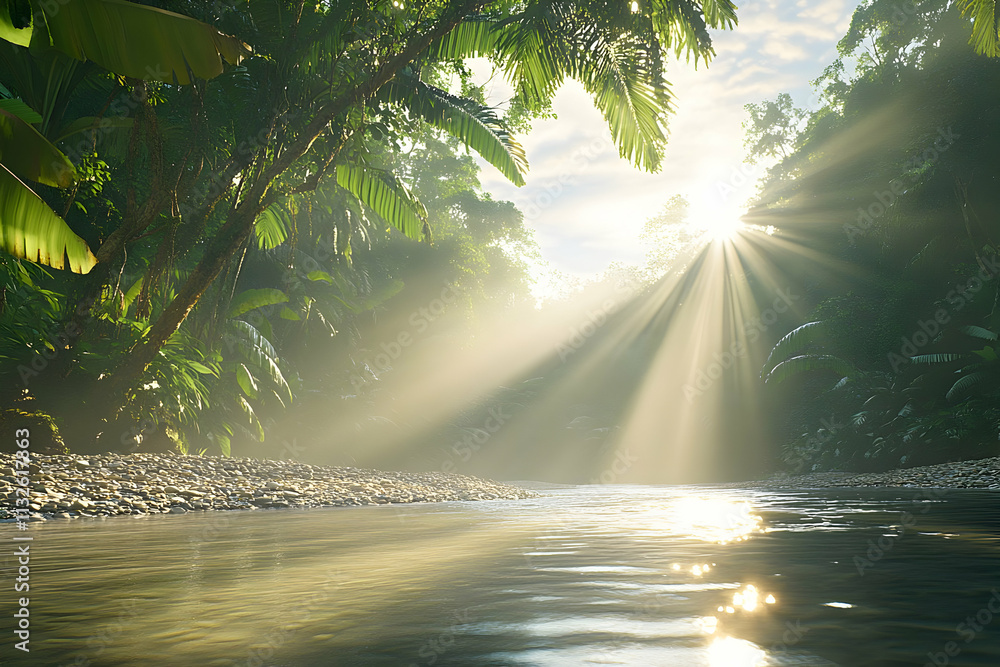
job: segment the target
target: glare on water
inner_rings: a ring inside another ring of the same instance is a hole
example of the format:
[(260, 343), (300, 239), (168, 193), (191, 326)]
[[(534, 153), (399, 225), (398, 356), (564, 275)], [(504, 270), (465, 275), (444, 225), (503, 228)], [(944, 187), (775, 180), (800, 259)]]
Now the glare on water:
[(715, 497), (687, 496), (677, 500), (671, 505), (669, 516), (674, 531), (702, 540), (721, 544), (746, 540), (752, 535), (764, 531), (761, 517), (755, 514), (752, 505), (746, 501)]
[[(74, 554), (74, 568), (58, 568), (51, 556), (38, 558), (45, 584), (32, 599), (32, 621), (40, 647), (33, 664), (184, 665), (426, 665), (462, 667), (479, 664), (550, 666), (593, 664), (731, 667), (860, 665), (858, 650), (896, 664), (910, 664), (954, 638), (954, 625), (987, 602), (979, 583), (995, 572), (996, 533), (980, 530), (977, 542), (933, 523), (946, 507), (920, 518), (927, 531), (905, 535), (889, 560), (872, 565), (874, 575), (860, 579), (851, 559), (894, 522), (910, 500), (864, 501), (674, 487), (588, 487), (552, 491), (534, 500), (297, 512), (259, 512), (45, 525), (35, 529), (48, 554)], [(998, 643), (985, 634), (962, 649), (963, 665), (1000, 665)], [(996, 510), (994, 505), (950, 501), (952, 525)], [(885, 587), (878, 575), (891, 569), (926, 583), (921, 587)], [(921, 558), (932, 553), (961, 565), (929, 576)], [(108, 539), (128, 527), (132, 544), (127, 555), (107, 550)], [(831, 512), (841, 524), (830, 526)]]
[(766, 653), (751, 642), (730, 637), (721, 637), (714, 640), (709, 647), (709, 667), (762, 667), (766, 664)]

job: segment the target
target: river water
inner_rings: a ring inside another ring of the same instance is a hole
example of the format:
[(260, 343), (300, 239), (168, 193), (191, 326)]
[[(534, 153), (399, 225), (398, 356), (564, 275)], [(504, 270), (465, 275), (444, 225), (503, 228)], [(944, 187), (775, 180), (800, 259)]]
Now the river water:
[[(63, 665), (323, 665), (514, 665), (767, 666), (1000, 665), (1000, 494), (986, 492), (903, 489), (764, 492), (703, 487), (585, 486), (545, 489), (540, 499), (292, 511), (225, 512), (33, 524), (27, 533), (0, 526), (4, 546), (2, 664)], [(30, 535), (30, 654), (14, 649), (12, 613), (16, 602), (13, 537)]]

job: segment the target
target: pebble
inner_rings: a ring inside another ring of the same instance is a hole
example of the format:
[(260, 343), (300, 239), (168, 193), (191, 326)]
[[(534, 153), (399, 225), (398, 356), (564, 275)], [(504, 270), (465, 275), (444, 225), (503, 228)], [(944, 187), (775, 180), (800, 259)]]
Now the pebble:
[[(135, 453), (95, 455), (83, 460), (77, 455), (33, 455), (29, 474), (31, 521), (84, 517), (137, 516), (166, 513), (182, 514), (194, 511), (357, 506), (396, 503), (536, 498), (537, 494), (524, 488), (462, 475), (439, 472), (414, 473), (367, 470), (349, 467), (315, 466), (299, 462), (190, 456), (186, 455)], [(0, 453), (0, 522), (14, 522), (15, 493), (14, 455)]]
[(854, 487), (900, 487), (1000, 489), (1000, 456), (980, 460), (962, 461), (899, 469), (877, 473), (823, 472), (794, 475), (780, 473), (764, 480), (726, 484), (730, 488), (791, 489)]

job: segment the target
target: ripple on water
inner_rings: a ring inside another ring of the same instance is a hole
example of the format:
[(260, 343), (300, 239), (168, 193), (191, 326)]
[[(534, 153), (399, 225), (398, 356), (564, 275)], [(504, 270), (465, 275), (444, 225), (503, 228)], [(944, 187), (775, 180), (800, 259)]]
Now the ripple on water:
[[(413, 506), (392, 509), (227, 515), (206, 533), (207, 517), (154, 517), (144, 521), (45, 526), (36, 529), (39, 569), (46, 578), (32, 599), (32, 629), (38, 611), (39, 651), (35, 664), (66, 664), (81, 655), (103, 665), (246, 664), (254, 647), (268, 649), (268, 634), (282, 629), (265, 664), (326, 667), (333, 656), (344, 665), (429, 665), (460, 667), (487, 665), (620, 665), (714, 667), (801, 666), (920, 664), (955, 637), (955, 626), (989, 602), (983, 584), (994, 580), (1000, 537), (1000, 508), (982, 496), (955, 494), (924, 512), (908, 497), (864, 490), (788, 494), (728, 491), (713, 501), (711, 489), (635, 488), (561, 490), (523, 503)], [(917, 517), (917, 526), (894, 541), (891, 556), (873, 562), (861, 579), (852, 559), (867, 554), (869, 540), (893, 531), (905, 510)], [(1000, 641), (984, 633), (961, 650), (961, 664), (994, 667), (1000, 663)], [(788, 623), (809, 629), (793, 641), (783, 640)], [(108, 637), (99, 656), (87, 644), (88, 637)], [(55, 553), (74, 555), (72, 567), (53, 561)], [(123, 600), (135, 600), (122, 618)]]

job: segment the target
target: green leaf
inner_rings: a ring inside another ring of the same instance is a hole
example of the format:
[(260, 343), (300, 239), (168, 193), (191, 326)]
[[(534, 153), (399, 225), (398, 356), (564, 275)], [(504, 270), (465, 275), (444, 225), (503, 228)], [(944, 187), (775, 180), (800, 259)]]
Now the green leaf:
[(382, 286), (364, 299), (361, 304), (362, 310), (370, 310), (380, 305), (400, 292), (406, 286), (402, 280), (396, 279)]
[(322, 281), (333, 284), (334, 281), (331, 275), (325, 271), (319, 270), (315, 270), (310, 272), (306, 275), (307, 279), (311, 281)]
[(294, 311), (289, 308), (290, 307), (284, 306), (278, 315), (282, 319), (294, 321), (301, 321), (301, 317)]
[(285, 293), (275, 288), (263, 288), (259, 289), (252, 289), (242, 292), (233, 299), (226, 316), (230, 319), (238, 317), (251, 310), (262, 307), (287, 302), (289, 299)]
[(256, 380), (244, 363), (238, 363), (236, 368), (237, 378), (237, 382), (245, 394), (251, 398), (256, 398), (258, 394), (258, 386)]
[(491, 108), (480, 105), (474, 101), (454, 96), (441, 89), (425, 84), (412, 74), (402, 73), (382, 89), (386, 99), (401, 105), (414, 115), (443, 130), (462, 141), (466, 147), (476, 151), (480, 156), (495, 167), (517, 187), (525, 184), (523, 175), (528, 171), (527, 159), (521, 145), (511, 137), (505, 125)]
[(946, 394), (946, 398), (951, 401), (959, 399), (968, 395), (977, 386), (988, 380), (990, 376), (986, 372), (980, 371), (965, 376), (959, 379), (950, 389)]
[(989, 340), (993, 341), (998, 339), (998, 335), (990, 330), (977, 326), (963, 326), (960, 330), (968, 335), (985, 340)]
[(268, 250), (278, 247), (288, 239), (288, 229), (292, 226), (288, 210), (281, 202), (274, 202), (265, 209), (257, 218), (254, 229), (259, 249)]
[(242, 395), (238, 395), (237, 400), (238, 404), (247, 416), (249, 424), (253, 427), (256, 427), (257, 438), (262, 441), (264, 437), (264, 430), (252, 406)]
[(42, 116), (36, 111), (30, 107), (20, 99), (0, 99), (0, 110), (6, 111), (16, 116), (26, 123), (31, 124), (42, 123)]
[(219, 448), (223, 456), (229, 457), (231, 454), (231, 441), (230, 436), (215, 432), (214, 437), (215, 442)]
[(666, 138), (666, 117), (671, 108), (668, 84), (652, 70), (642, 58), (637, 59), (630, 44), (613, 42), (604, 38), (597, 26), (591, 26), (576, 39), (584, 41), (584, 46), (574, 49), (570, 75), (581, 82), (608, 123), (614, 141), (619, 149), (620, 155), (642, 169), (655, 172), (659, 169)]
[(291, 391), (277, 364), (277, 352), (270, 342), (253, 325), (241, 320), (231, 320), (229, 324), (230, 330), (226, 337), (227, 341), (234, 343), (241, 354), (254, 366), (266, 372), (273, 382), (282, 389), (291, 402), (292, 398)]
[(674, 46), (676, 52), (707, 58), (713, 53), (705, 24), (729, 28), (735, 21), (735, 9), (730, 2), (710, 2), (703, 5), (704, 18), (693, 6), (655, 1), (649, 6), (651, 24), (641, 17), (623, 17), (623, 23), (613, 27), (584, 19), (558, 3), (527, 3), (520, 14), (505, 23), (479, 16), (462, 22), (445, 37), (429, 46), (429, 56), (447, 60), (457, 60), (486, 55), (500, 66), (520, 97), (530, 106), (546, 104), (567, 77), (582, 83), (607, 121), (620, 155), (646, 171), (659, 170), (666, 137), (666, 115), (671, 109), (669, 85), (662, 75), (662, 46)]
[(145, 279), (145, 275), (141, 275), (124, 294), (122, 298), (122, 314), (127, 313), (131, 304), (139, 294)]
[(20, 28), (16, 27), (10, 14), (10, 3), (6, 0), (0, 0), (0, 38), (26, 48), (30, 45), (31, 36), (33, 31), (31, 26), (24, 27)]
[(187, 85), (192, 83), (192, 77), (210, 79), (224, 72), (223, 60), (235, 65), (252, 53), (250, 47), (234, 37), (221, 33), (211, 26), (192, 18), (161, 9), (119, 0), (58, 0), (40, 3), (45, 18), (50, 42), (53, 47), (81, 61), (90, 60), (114, 73), (135, 78)]
[(918, 355), (910, 358), (910, 362), (916, 364), (927, 364), (948, 363), (964, 359), (964, 355), (951, 353), (940, 353), (938, 354), (932, 354)]
[(974, 350), (973, 353), (980, 357), (988, 362), (995, 362), (998, 358), (995, 350), (991, 347), (987, 346), (981, 350)]
[(336, 170), (337, 184), (353, 194), (387, 222), (411, 239), (418, 240), (426, 233), (426, 209), (391, 172), (355, 164), (339, 164)]
[(66, 140), (75, 135), (89, 131), (104, 130), (112, 128), (131, 128), (134, 123), (134, 119), (130, 117), (108, 117), (87, 116), (78, 118), (64, 126), (57, 132), (57, 136), (53, 143), (58, 143)]
[(773, 347), (764, 365), (762, 375), (766, 375), (777, 365), (779, 361), (799, 352), (808, 345), (822, 338), (826, 333), (826, 324), (818, 320), (800, 326), (783, 336)]
[(973, 21), (973, 29), (970, 41), (974, 46), (977, 53), (991, 57), (1000, 57), (1000, 25), (997, 10), (997, 0), (959, 0), (956, 4), (961, 11), (963, 16), (971, 17)]
[(50, 186), (62, 188), (69, 187), (76, 179), (76, 171), (69, 159), (33, 127), (11, 111), (0, 109), (0, 162), (11, 172), (22, 179), (27, 179)]
[(187, 361), (188, 365), (200, 374), (216, 376), (216, 372), (212, 369), (199, 362), (195, 361)]
[(0, 248), (14, 256), (63, 270), (67, 256), (70, 270), (77, 273), (88, 273), (98, 262), (86, 242), (72, 231), (65, 221), (54, 213), (36, 194), (5, 167), (0, 163)]
[(503, 32), (503, 27), (496, 21), (484, 16), (471, 17), (460, 23), (446, 35), (429, 46), (428, 52), (431, 57), (442, 60), (462, 60), (482, 56), (489, 56), (494, 54), (498, 40)]
[(834, 391), (842, 388), (848, 384), (851, 380), (850, 377), (845, 376), (838, 381), (830, 391)]
[(778, 383), (791, 376), (804, 372), (818, 370), (830, 370), (838, 373), (842, 376), (852, 376), (857, 374), (857, 370), (849, 363), (837, 357), (830, 355), (800, 355), (781, 362), (768, 373), (765, 379), (766, 383)]

